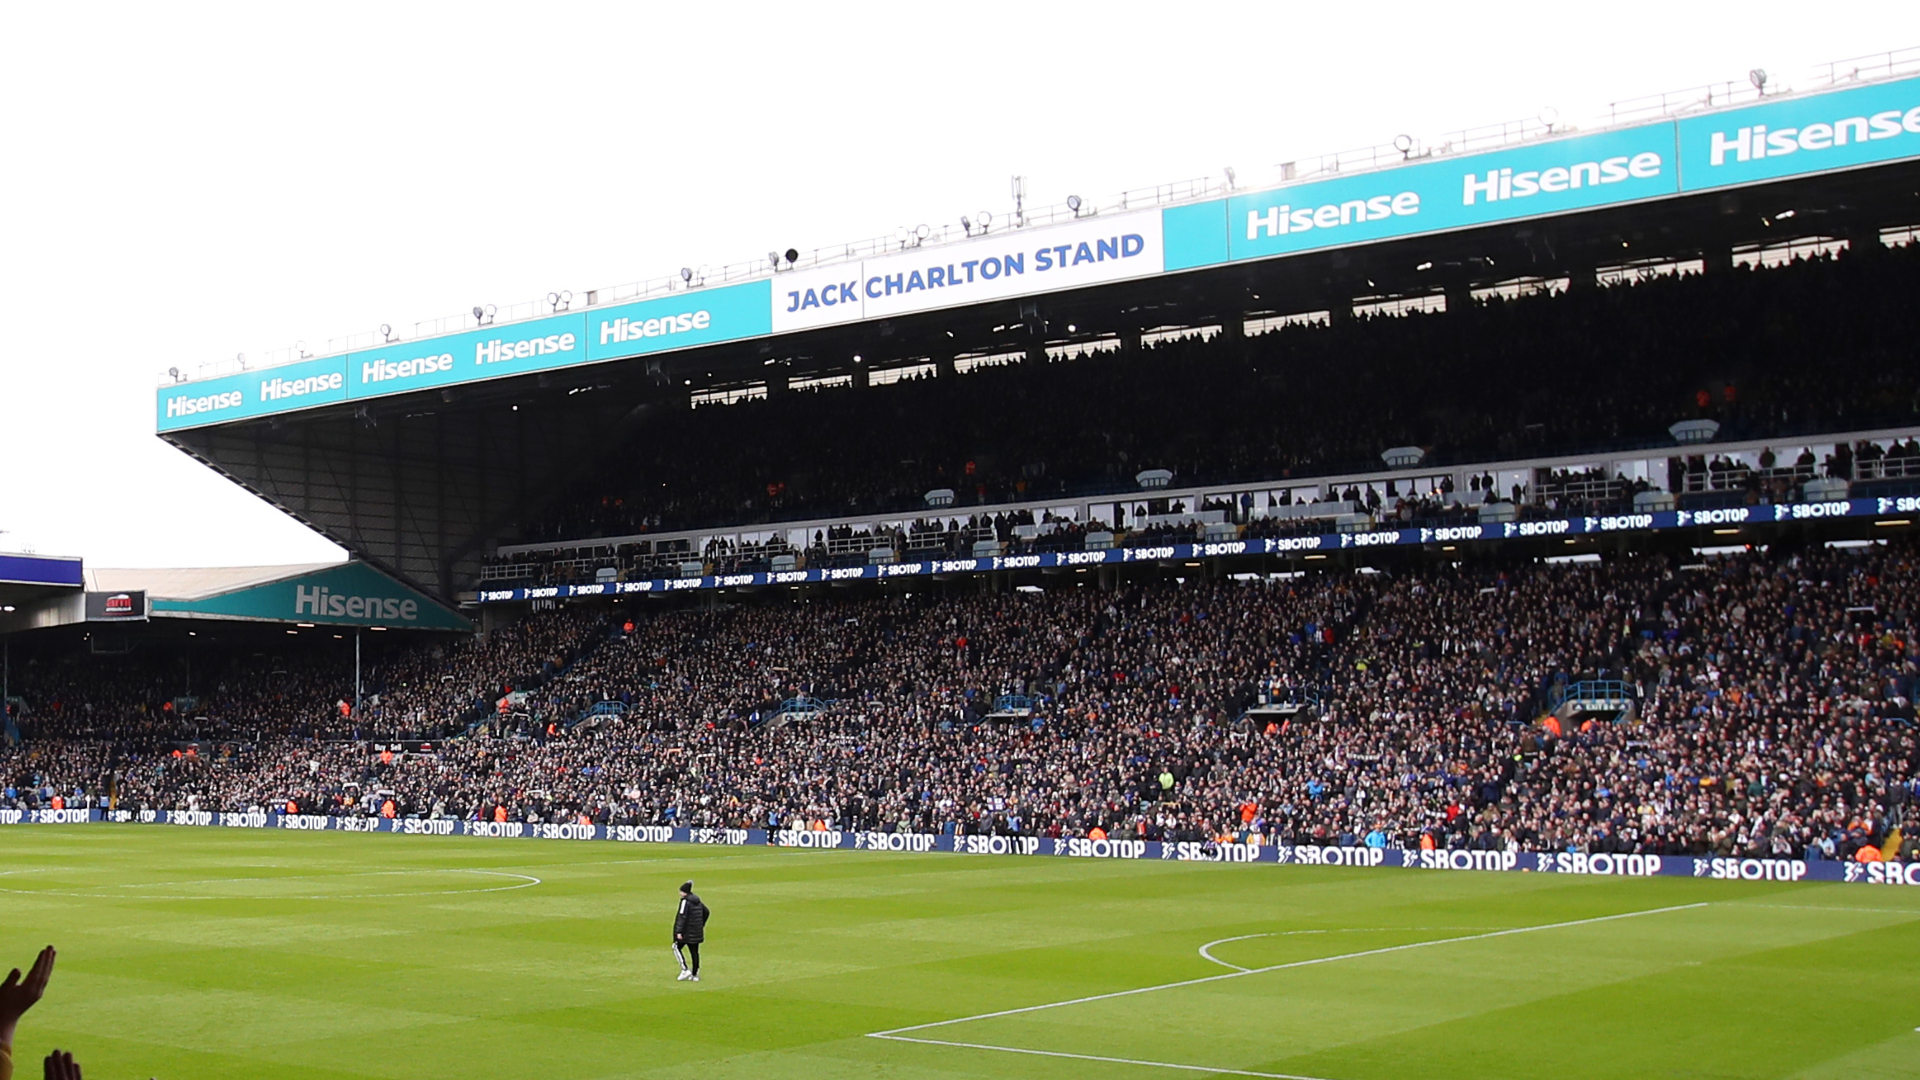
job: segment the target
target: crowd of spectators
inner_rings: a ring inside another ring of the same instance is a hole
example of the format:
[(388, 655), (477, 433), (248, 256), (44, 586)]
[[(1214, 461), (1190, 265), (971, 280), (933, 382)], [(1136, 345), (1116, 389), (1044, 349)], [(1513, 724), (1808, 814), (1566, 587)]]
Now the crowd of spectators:
[(189, 654), (157, 646), (148, 654), (97, 656), (84, 653), (42, 656), (14, 652), (12, 690), (22, 705), (14, 719), (27, 744), (153, 746), (244, 743), (270, 738), (343, 740), (442, 738), (498, 716), (503, 698), (517, 702), (598, 643), (607, 627), (605, 613), (570, 608), (519, 622), (485, 635), (394, 647), (368, 655), (360, 682), (361, 707), (354, 711), (355, 683), (352, 651), (321, 646), (267, 650), (247, 646), (199, 648)]
[(1168, 468), (1184, 485), (1264, 481), (1378, 468), (1382, 450), (1421, 446), (1435, 464), (1673, 444), (1667, 429), (1677, 421), (1711, 417), (1726, 438), (1770, 438), (1914, 422), (1920, 410), (1910, 289), (1920, 275), (1920, 251), (1908, 247), (1872, 259), (1812, 260), (1772, 269), (1662, 278), (1633, 285), (1474, 303), (1448, 312), (1290, 326), (1252, 337), (1191, 338), (1069, 360), (1015, 363), (859, 390), (804, 391), (666, 415), (617, 449), (574, 490), (521, 525), (530, 542), (859, 514), (922, 511), (928, 490), (952, 489), (958, 507), (1135, 489), (1135, 473)]
[[(931, 592), (656, 610), (578, 607), (538, 614), (476, 642), (394, 662), (378, 709), (416, 730), (470, 715), (470, 698), (494, 710), (470, 735), (396, 754), (350, 738), (303, 737), (279, 726), (175, 756), (161, 736), (44, 726), (0, 757), (12, 801), (110, 797), (121, 807), (243, 809), (714, 826), (815, 827), (1310, 843), (1850, 857), (1867, 847), (1913, 854), (1900, 828), (1920, 773), (1912, 704), (1920, 687), (1920, 645), (1913, 628), (1920, 563), (1911, 542), (1865, 548), (1762, 552), (1689, 564), (1658, 556), (1587, 565), (1466, 564), (1243, 581), (1180, 580), (999, 594)], [(1565, 684), (1613, 680), (1633, 706), (1621, 717), (1554, 714)]]

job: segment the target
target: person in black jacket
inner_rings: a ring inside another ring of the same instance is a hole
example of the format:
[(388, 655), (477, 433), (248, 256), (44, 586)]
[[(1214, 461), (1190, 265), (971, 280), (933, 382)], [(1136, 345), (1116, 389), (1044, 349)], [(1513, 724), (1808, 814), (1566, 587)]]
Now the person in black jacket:
[(693, 883), (687, 880), (680, 888), (679, 904), (674, 924), (674, 949), (682, 969), (678, 979), (685, 981), (700, 981), (700, 946), (704, 940), (704, 930), (710, 911), (693, 891)]

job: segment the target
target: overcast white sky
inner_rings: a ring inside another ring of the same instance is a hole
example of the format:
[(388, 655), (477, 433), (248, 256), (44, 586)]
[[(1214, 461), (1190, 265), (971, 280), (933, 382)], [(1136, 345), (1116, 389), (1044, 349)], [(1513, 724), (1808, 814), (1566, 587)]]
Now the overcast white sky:
[(339, 549), (169, 447), (152, 434), (155, 373), (456, 312), (752, 258), (774, 248), (823, 246), (1007, 204), (1009, 176), (1024, 173), (1036, 204), (1236, 170), (1244, 182), (1283, 160), (1534, 115), (1548, 105), (1575, 121), (1620, 98), (1741, 77), (1756, 65), (1787, 76), (1820, 62), (1920, 44), (1920, 3), (1231, 3), (445, 4), (327, 2), (302, 5), (9, 4), (0, 34), (0, 531), (0, 549), (83, 555), (93, 565), (168, 566), (268, 563), (339, 557)]

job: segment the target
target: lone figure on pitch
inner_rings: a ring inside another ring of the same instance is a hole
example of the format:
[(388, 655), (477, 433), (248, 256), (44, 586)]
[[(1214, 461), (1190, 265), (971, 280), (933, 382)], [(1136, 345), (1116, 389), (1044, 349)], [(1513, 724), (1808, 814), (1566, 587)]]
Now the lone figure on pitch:
[(704, 940), (704, 928), (710, 914), (709, 909), (693, 891), (693, 881), (686, 881), (680, 888), (679, 904), (673, 928), (675, 953), (682, 970), (677, 979), (684, 981), (700, 981), (700, 946)]

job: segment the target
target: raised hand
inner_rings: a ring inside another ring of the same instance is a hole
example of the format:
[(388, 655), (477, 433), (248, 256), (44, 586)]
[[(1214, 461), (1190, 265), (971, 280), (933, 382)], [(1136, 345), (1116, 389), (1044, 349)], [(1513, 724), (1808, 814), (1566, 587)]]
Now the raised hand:
[(51, 946), (47, 946), (40, 952), (24, 980), (19, 969), (13, 969), (0, 986), (0, 1044), (11, 1045), (19, 1018), (43, 996), (54, 966), (57, 951)]
[(44, 1063), (44, 1080), (82, 1080), (82, 1072), (80, 1066), (75, 1062), (71, 1053), (55, 1050), (46, 1057)]

